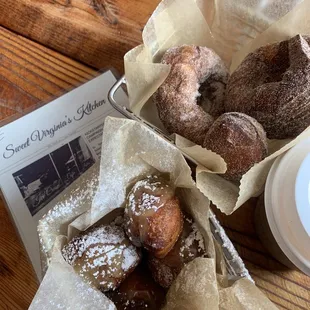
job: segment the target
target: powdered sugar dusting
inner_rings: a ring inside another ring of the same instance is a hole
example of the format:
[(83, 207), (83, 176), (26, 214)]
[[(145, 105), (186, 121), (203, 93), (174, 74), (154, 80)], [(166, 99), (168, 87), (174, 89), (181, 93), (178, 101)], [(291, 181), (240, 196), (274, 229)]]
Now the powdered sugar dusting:
[(128, 271), (133, 265), (135, 265), (137, 257), (136, 252), (132, 250), (134, 249), (131, 247), (127, 248), (125, 248), (123, 252), (123, 258), (124, 258), (122, 262), (122, 268), (124, 271)]
[(106, 226), (101, 226), (74, 238), (63, 248), (62, 253), (64, 258), (69, 264), (74, 266), (75, 270), (90, 283), (98, 286), (103, 290), (115, 288), (120, 281), (126, 276), (126, 273), (136, 266), (140, 260), (140, 256), (136, 248), (130, 243), (121, 227), (114, 225), (104, 225)]
[(147, 210), (153, 210), (155, 213), (161, 206), (162, 208), (162, 204), (158, 204), (160, 200), (160, 197), (157, 197), (153, 195), (145, 193), (142, 193), (140, 205), (136, 209), (136, 205), (135, 196), (133, 192), (129, 197), (129, 207), (137, 217)]
[(149, 211), (156, 212), (163, 206), (166, 199), (162, 199), (164, 195), (168, 194), (168, 198), (172, 197), (173, 191), (167, 183), (163, 179), (159, 179), (157, 175), (150, 175), (146, 177), (146, 178), (135, 183), (130, 192), (127, 199), (128, 203), (124, 213), (128, 214), (129, 211), (132, 216), (139, 216), (146, 213), (149, 213)]
[[(124, 233), (120, 227), (114, 226), (108, 226), (102, 226), (87, 233), (81, 236), (77, 236), (70, 241), (64, 248), (62, 252), (65, 259), (69, 264), (73, 265), (77, 257), (82, 257), (85, 251), (90, 258), (96, 251), (101, 253), (111, 250), (111, 245), (115, 245), (120, 244), (124, 241), (125, 237)], [(103, 247), (97, 246), (102, 243)], [(93, 247), (89, 249), (90, 246), (95, 246)]]
[(203, 237), (201, 233), (198, 228), (197, 224), (193, 222), (191, 225), (192, 230), (190, 233), (183, 242), (183, 244), (180, 248), (180, 256), (184, 257), (184, 252), (186, 251), (188, 256), (194, 258), (196, 255), (190, 251), (190, 247), (194, 246), (194, 242), (197, 242), (197, 252), (202, 255), (205, 251), (205, 246)]
[[(139, 247), (143, 246), (150, 251), (163, 251), (171, 249), (180, 232), (182, 225), (182, 217), (178, 199), (174, 197), (174, 188), (163, 176), (149, 175), (147, 177), (135, 183), (128, 195), (125, 210), (125, 222), (126, 232), (133, 244)], [(161, 221), (167, 221), (161, 224), (156, 219), (157, 215), (161, 217)], [(168, 226), (168, 221), (170, 222)]]
[(172, 283), (187, 263), (198, 257), (203, 257), (206, 255), (204, 239), (200, 231), (198, 225), (194, 221), (188, 214), (184, 214), (184, 223), (183, 230), (177, 242), (173, 248), (164, 258), (160, 259), (153, 257), (149, 257), (149, 263), (152, 274), (155, 280), (162, 286), (168, 289)]
[(161, 183), (157, 175), (147, 175), (145, 179), (137, 181), (134, 185), (131, 191), (134, 192), (138, 190), (138, 188), (139, 188), (143, 187), (144, 189), (149, 190), (153, 192), (160, 186), (161, 186)]
[(64, 235), (68, 232), (61, 224), (65, 222), (71, 222), (78, 216), (86, 211), (90, 207), (93, 198), (97, 189), (99, 180), (98, 176), (99, 164), (96, 163), (78, 179), (78, 182), (75, 182), (60, 195), (55, 200), (61, 199), (59, 203), (55, 202), (55, 207), (50, 210), (47, 214), (43, 216), (38, 225), (38, 232), (40, 243), (40, 248), (42, 255), (42, 268), (46, 270), (55, 241), (56, 235)]

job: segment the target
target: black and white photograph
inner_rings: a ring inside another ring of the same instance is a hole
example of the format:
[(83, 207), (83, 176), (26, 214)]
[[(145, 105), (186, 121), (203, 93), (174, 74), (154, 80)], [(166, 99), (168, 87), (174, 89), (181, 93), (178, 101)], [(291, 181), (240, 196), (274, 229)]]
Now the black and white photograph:
[(74, 156), (75, 160), (80, 172), (84, 172), (90, 167), (94, 164), (94, 159), (83, 137), (78, 137), (70, 142), (69, 145)]
[(64, 186), (62, 181), (49, 155), (47, 155), (13, 174), (14, 179), (17, 184), (25, 202), (27, 205), (31, 214), (33, 216), (53, 198), (59, 193), (63, 190)]
[(89, 168), (93, 165), (95, 161), (93, 156), (82, 136), (78, 137), (47, 155), (25, 167), (14, 173), (13, 176), (24, 200), (32, 216), (33, 216)]

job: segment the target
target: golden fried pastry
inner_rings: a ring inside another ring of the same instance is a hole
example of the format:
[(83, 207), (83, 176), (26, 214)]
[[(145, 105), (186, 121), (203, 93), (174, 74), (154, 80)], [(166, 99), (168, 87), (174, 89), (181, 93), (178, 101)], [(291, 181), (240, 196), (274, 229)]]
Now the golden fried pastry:
[(64, 258), (69, 264), (73, 266), (74, 270), (90, 284), (103, 291), (114, 289), (131, 273), (141, 260), (141, 251), (132, 245), (124, 232), (123, 228), (115, 225), (103, 225), (85, 232), (75, 237), (63, 248), (62, 253)]
[(120, 286), (116, 290), (105, 293), (114, 303), (118, 310), (138, 310), (142, 309), (157, 310), (161, 308), (165, 301), (165, 290), (161, 287), (153, 280), (151, 275), (147, 267), (139, 265)]
[(196, 224), (190, 215), (184, 213), (184, 220), (183, 229), (181, 234), (177, 242), (170, 252), (163, 258), (157, 258), (153, 255), (149, 255), (148, 260), (148, 264), (151, 271), (153, 277), (155, 281), (165, 288), (169, 288), (184, 266), (195, 258), (205, 256), (205, 251), (204, 240)]
[(178, 199), (174, 195), (174, 190), (165, 179), (159, 177), (155, 175), (137, 182), (128, 194), (125, 210), (125, 228), (126, 232), (133, 244), (139, 247), (143, 246), (147, 250), (154, 254), (155, 257), (164, 257), (172, 248), (177, 240), (182, 229), (182, 225), (183, 221)]

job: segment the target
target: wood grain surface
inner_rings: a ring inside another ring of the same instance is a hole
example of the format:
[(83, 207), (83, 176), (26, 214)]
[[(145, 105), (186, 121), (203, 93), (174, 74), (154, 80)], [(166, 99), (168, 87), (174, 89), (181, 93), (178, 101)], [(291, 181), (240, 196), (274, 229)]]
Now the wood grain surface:
[[(0, 119), (19, 117), (29, 109), (33, 108), (40, 104), (45, 103), (93, 77), (97, 74), (96, 71), (51, 50), (0, 27)], [(256, 200), (252, 199), (230, 217), (225, 216), (215, 209), (217, 215), (246, 265), (257, 285), (275, 304), (280, 309), (290, 309), (305, 310), (310, 309), (310, 278), (299, 272), (291, 270), (279, 263), (269, 255), (257, 237), (254, 225), (254, 213)], [(0, 309), (27, 309), (35, 293), (37, 286), (36, 280), (23, 248), (15, 232), (9, 217), (1, 200), (0, 205), (1, 224), (0, 229)], [(122, 65), (122, 57), (116, 61), (119, 69)], [(39, 3), (46, 1), (35, 1)]]
[(146, 21), (159, 2), (159, 0), (136, 0), (130, 1), (114, 0), (4, 0), (0, 2), (0, 25), (62, 53), (96, 68), (101, 69), (110, 64), (122, 72), (123, 65), (120, 60), (127, 51), (141, 42), (141, 32)]
[[(87, 81), (97, 75), (96, 71), (33, 42), (28, 40), (0, 27), (0, 119), (3, 123), (21, 116), (30, 110), (50, 101), (54, 98)], [(18, 237), (2, 200), (0, 202), (0, 309), (22, 310), (27, 309), (38, 287), (37, 281), (31, 265), (28, 260), (27, 255)]]
[(38, 285), (31, 265), (22, 244), (18, 237), (2, 200), (0, 200), (0, 217), (1, 221), (0, 230), (0, 310), (8, 309), (13, 310), (18, 309), (27, 309), (37, 289)]
[(252, 198), (239, 209), (229, 216), (224, 215), (213, 206), (213, 210), (224, 228), (228, 236), (233, 243), (236, 249), (240, 255), (256, 284), (269, 298), (280, 309), (290, 309), (303, 310), (310, 309), (310, 277), (309, 277), (298, 271), (290, 269), (271, 257), (259, 239), (255, 229), (254, 218), (257, 199)]
[(0, 30), (0, 117), (2, 120), (10, 117), (17, 117), (43, 103), (45, 103), (79, 85), (87, 81), (96, 75), (96, 71), (66, 57), (52, 51), (13, 33), (1, 27)]

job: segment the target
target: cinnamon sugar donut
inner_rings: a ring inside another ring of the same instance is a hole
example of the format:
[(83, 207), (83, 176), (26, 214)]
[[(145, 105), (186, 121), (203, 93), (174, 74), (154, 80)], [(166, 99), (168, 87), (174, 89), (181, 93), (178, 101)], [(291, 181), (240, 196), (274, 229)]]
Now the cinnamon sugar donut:
[(310, 125), (310, 36), (304, 36), (298, 35), (288, 40), (264, 46), (258, 49), (246, 57), (237, 69), (231, 76), (228, 83), (226, 96), (225, 109), (228, 112), (234, 111), (246, 113), (259, 121), (263, 126), (266, 131), (268, 138), (284, 139), (285, 138), (294, 138)]
[(163, 56), (162, 63), (171, 65), (171, 70), (166, 80), (155, 93), (153, 97), (155, 103), (156, 103), (160, 119), (169, 133), (177, 133), (198, 144), (202, 145), (206, 133), (216, 117), (224, 112), (224, 94), (227, 81), (229, 76), (228, 71), (220, 57), (212, 50), (206, 47), (184, 45), (169, 49)]
[(244, 174), (256, 163), (264, 159), (267, 155), (267, 143), (266, 134), (262, 126), (253, 118), (243, 113), (232, 112), (221, 115), (213, 124), (207, 134), (203, 146), (222, 156), (227, 164), (227, 170), (223, 177), (232, 181), (239, 181)]

